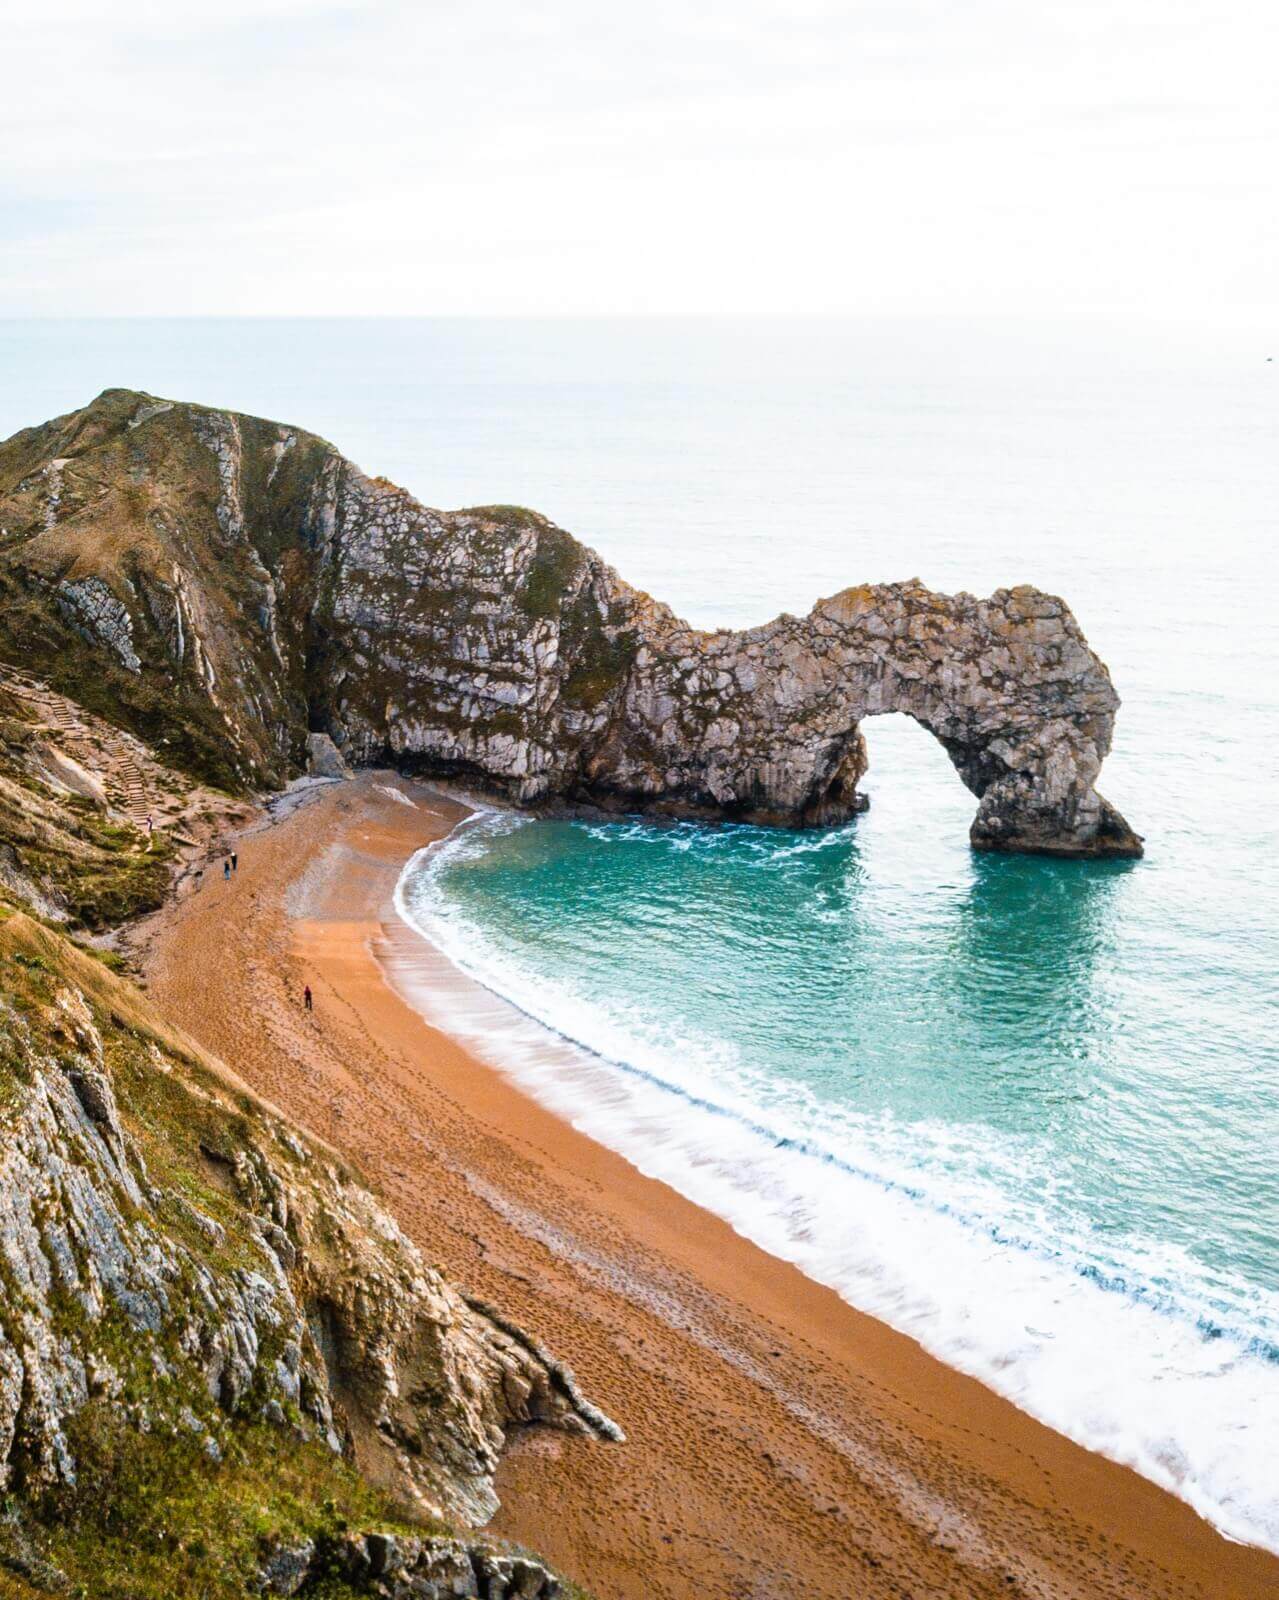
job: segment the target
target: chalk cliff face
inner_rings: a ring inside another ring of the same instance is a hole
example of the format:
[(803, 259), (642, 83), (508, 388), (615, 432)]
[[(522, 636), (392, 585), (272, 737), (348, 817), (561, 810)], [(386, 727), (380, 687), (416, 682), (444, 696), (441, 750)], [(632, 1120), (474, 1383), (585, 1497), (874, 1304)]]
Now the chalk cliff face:
[(802, 826), (841, 821), (862, 808), (863, 718), (901, 710), (935, 734), (980, 804), (970, 835), (976, 848), (1081, 855), (1140, 855), (1141, 840), (1095, 790), (1120, 701), (1065, 603), (1026, 586), (986, 598), (933, 593), (917, 581), (848, 589), (796, 617), (737, 632), (699, 632), (623, 581), (599, 557), (539, 515), (505, 506), (442, 514), (383, 480), (371, 480), (318, 437), (265, 421), (111, 390), (84, 409), (0, 445), (0, 648), (60, 680), (92, 678), (117, 715), (209, 776), (245, 785), (278, 783), (303, 761), (307, 731), (328, 732), (350, 762), (386, 761), (489, 785), (522, 804), (566, 804)]

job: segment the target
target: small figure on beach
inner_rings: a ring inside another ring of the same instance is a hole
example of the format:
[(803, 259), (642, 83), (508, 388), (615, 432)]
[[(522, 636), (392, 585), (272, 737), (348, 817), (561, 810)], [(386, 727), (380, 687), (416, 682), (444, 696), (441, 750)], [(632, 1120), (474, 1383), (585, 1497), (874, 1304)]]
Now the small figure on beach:
[(224, 861), (224, 881), (229, 881), (231, 876), (231, 868), (229, 858)]
[(313, 1010), (313, 1002), (312, 991), (309, 985), (305, 985), (303, 992), (304, 1007), (308, 1012)]
[(231, 869), (234, 874), (238, 869), (238, 857), (237, 853), (233, 851), (230, 855), (230, 861)]

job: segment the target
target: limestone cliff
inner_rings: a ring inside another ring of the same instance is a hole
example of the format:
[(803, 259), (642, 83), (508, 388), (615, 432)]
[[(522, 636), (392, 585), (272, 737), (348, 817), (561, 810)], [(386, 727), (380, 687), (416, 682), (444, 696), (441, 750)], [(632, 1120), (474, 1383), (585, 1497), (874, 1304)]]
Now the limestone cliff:
[[(337, 1572), (351, 1594), (378, 1577), (378, 1593), (550, 1595), (556, 1587), (541, 1568), (447, 1542), (424, 1543), (422, 1526), (370, 1546), (349, 1521), (406, 1506), (418, 1522), (482, 1523), (496, 1507), (491, 1480), (507, 1431), (532, 1423), (614, 1438), (617, 1430), (579, 1395), (572, 1376), (515, 1327), (447, 1284), (333, 1154), (300, 1135), (155, 1015), (141, 994), (63, 938), (19, 913), (0, 917), (0, 1487), (9, 1513), (0, 1519), (0, 1565), (38, 1579), (77, 1557), (75, 1530), (90, 1526), (98, 1573), (106, 1573), (117, 1522), (133, 1575), (119, 1592), (102, 1577), (92, 1593), (245, 1593), (260, 1577), (271, 1593), (294, 1593)], [(147, 1528), (181, 1529), (184, 1539), (157, 1546), (155, 1583), (144, 1577)], [(190, 1557), (201, 1580), (187, 1592), (182, 1574)], [(350, 1467), (390, 1496), (378, 1503)], [(48, 1538), (57, 1561), (36, 1552)]]
[(17, 435), (0, 448), (0, 650), (34, 663), (60, 684), (90, 682), (90, 700), (210, 776), (247, 786), (277, 783), (300, 766), (309, 730), (328, 733), (350, 761), (383, 761), (490, 785), (522, 804), (568, 804), (802, 826), (841, 821), (862, 807), (863, 718), (897, 710), (911, 715), (937, 737), (980, 804), (970, 835), (976, 848), (1081, 855), (1139, 855), (1142, 841), (1094, 787), (1111, 742), (1118, 695), (1064, 602), (1024, 586), (986, 598), (935, 594), (917, 581), (848, 589), (797, 617), (738, 632), (699, 632), (623, 581), (598, 557), (541, 516), (513, 507), (438, 513), (388, 482), (370, 479), (318, 437), (268, 421), (111, 390), (83, 410)]

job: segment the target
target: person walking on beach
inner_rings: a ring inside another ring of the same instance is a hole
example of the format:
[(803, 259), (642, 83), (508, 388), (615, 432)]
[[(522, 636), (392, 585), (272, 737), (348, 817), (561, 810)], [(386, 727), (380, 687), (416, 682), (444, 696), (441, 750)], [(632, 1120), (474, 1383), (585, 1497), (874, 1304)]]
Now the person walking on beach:
[(230, 863), (232, 872), (235, 873), (238, 869), (238, 857), (237, 853), (233, 851), (230, 855)]
[(310, 986), (306, 985), (303, 992), (304, 1006), (305, 1010), (309, 1012), (313, 1010), (313, 1001), (312, 992)]
[(225, 859), (224, 862), (224, 881), (229, 881), (231, 876), (231, 867), (229, 859)]

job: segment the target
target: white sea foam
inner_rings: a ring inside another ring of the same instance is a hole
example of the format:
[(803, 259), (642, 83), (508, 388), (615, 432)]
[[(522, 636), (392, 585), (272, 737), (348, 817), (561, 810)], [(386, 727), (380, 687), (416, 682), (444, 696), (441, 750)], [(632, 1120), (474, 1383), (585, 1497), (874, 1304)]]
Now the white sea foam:
[[(1067, 1237), (1045, 1208), (1010, 1211), (999, 1165), (1035, 1162), (1037, 1151), (1008, 1143), (991, 1149), (989, 1132), (841, 1112), (751, 1069), (722, 1039), (664, 1037), (625, 1000), (588, 1002), (545, 973), (524, 971), (451, 904), (441, 886), (441, 868), (461, 854), (482, 854), (493, 831), (522, 826), (520, 819), (492, 815), (471, 820), (446, 841), (414, 856), (396, 887), (397, 910), (452, 966), (431, 966), (428, 983), (400, 974), (424, 1012), (471, 1043), (549, 1109), (732, 1224), (739, 1232), (1074, 1439), (1138, 1470), (1183, 1498), (1230, 1536), (1279, 1550), (1279, 1487), (1272, 1467), (1279, 1415), (1279, 1365), (1272, 1350), (1279, 1305), (1252, 1292), (1248, 1327), (1222, 1316), (1224, 1303), (1237, 1309), (1250, 1291), (1232, 1282), (1223, 1302), (1205, 1295), (1176, 1250), (1152, 1245), (1125, 1255), (1088, 1236)], [(970, 1160), (974, 1139), (982, 1140), (981, 1161)]]

